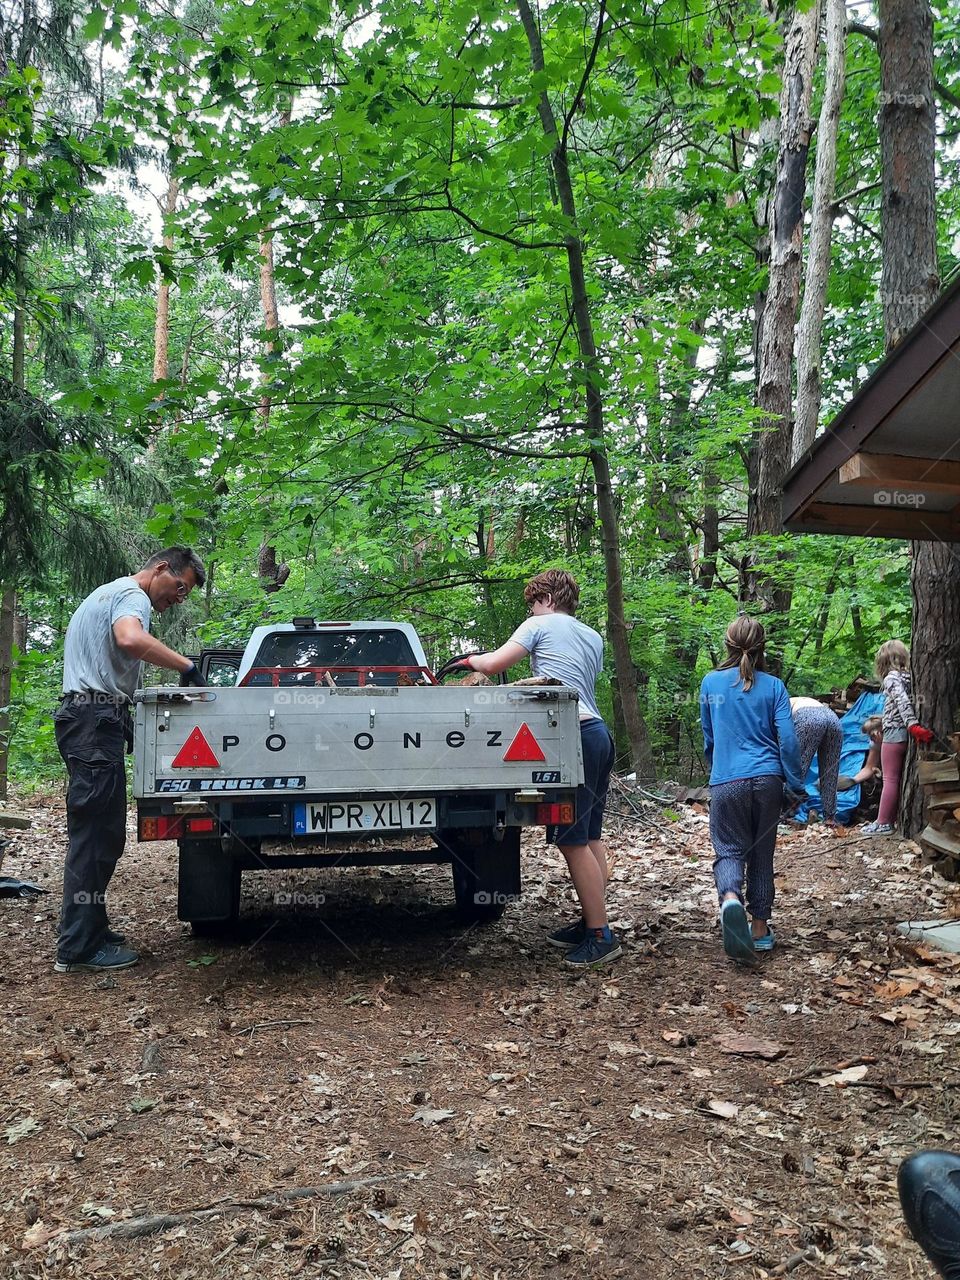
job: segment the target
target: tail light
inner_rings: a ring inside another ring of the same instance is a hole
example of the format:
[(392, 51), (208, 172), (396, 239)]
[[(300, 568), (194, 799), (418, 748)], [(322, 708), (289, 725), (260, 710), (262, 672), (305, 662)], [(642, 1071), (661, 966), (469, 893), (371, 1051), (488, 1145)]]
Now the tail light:
[(214, 836), (218, 834), (216, 820), (211, 816), (195, 816), (152, 815), (139, 817), (138, 837), (141, 842), (159, 840), (169, 840), (180, 839), (187, 835), (203, 835)]
[(537, 805), (535, 810), (536, 822), (541, 825), (550, 826), (564, 826), (572, 824), (575, 819), (575, 807), (573, 803), (566, 802), (562, 803), (547, 803)]
[(176, 816), (158, 815), (154, 816), (142, 816), (139, 821), (139, 841), (163, 840), (181, 838), (184, 833), (184, 818)]

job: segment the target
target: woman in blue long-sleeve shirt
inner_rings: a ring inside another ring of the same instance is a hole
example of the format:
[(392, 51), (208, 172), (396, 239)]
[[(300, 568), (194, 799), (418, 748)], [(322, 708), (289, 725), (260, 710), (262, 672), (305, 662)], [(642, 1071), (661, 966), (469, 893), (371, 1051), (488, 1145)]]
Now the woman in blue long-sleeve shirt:
[(713, 869), (720, 904), (724, 951), (735, 960), (751, 961), (757, 951), (771, 951), (776, 940), (769, 923), (774, 897), (773, 860), (785, 781), (792, 790), (803, 791), (799, 752), (787, 690), (782, 681), (763, 671), (765, 632), (760, 622), (742, 615), (729, 626), (724, 639), (728, 655), (719, 668), (706, 676), (701, 685), (700, 702), (706, 759), (711, 771), (710, 831), (715, 853)]

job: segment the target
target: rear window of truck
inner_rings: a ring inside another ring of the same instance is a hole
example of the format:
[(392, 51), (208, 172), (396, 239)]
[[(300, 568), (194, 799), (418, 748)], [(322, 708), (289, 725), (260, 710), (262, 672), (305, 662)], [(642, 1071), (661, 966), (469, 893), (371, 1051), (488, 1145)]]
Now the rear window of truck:
[(403, 666), (420, 666), (403, 631), (379, 630), (310, 632), (306, 631), (278, 632), (266, 637), (253, 663), (252, 667), (305, 668)]

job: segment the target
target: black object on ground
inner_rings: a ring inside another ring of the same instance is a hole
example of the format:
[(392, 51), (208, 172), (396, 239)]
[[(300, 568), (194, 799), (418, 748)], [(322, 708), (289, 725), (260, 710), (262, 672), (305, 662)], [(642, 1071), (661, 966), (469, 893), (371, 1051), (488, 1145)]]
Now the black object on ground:
[(949, 1151), (934, 1150), (915, 1153), (902, 1163), (898, 1172), (898, 1189), (905, 1220), (912, 1235), (944, 1280), (960, 1280), (960, 1155)]
[(48, 893), (48, 890), (30, 882), (11, 877), (0, 876), (0, 897), (16, 897), (29, 898)]

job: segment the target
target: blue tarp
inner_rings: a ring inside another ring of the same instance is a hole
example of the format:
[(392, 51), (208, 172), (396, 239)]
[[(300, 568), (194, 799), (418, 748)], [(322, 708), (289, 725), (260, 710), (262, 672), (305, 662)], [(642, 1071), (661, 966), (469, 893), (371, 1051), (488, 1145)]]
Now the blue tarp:
[[(861, 730), (862, 722), (870, 716), (882, 714), (884, 699), (883, 692), (864, 692), (840, 720), (843, 736), (839, 773), (848, 776), (855, 775), (864, 764), (866, 754), (871, 744), (869, 738)], [(818, 779), (818, 762), (815, 754), (804, 784), (808, 800), (796, 813), (796, 820), (804, 822), (811, 810), (823, 815), (820, 794), (815, 785)], [(859, 785), (837, 795), (837, 821), (845, 824), (859, 804), (861, 789)]]

